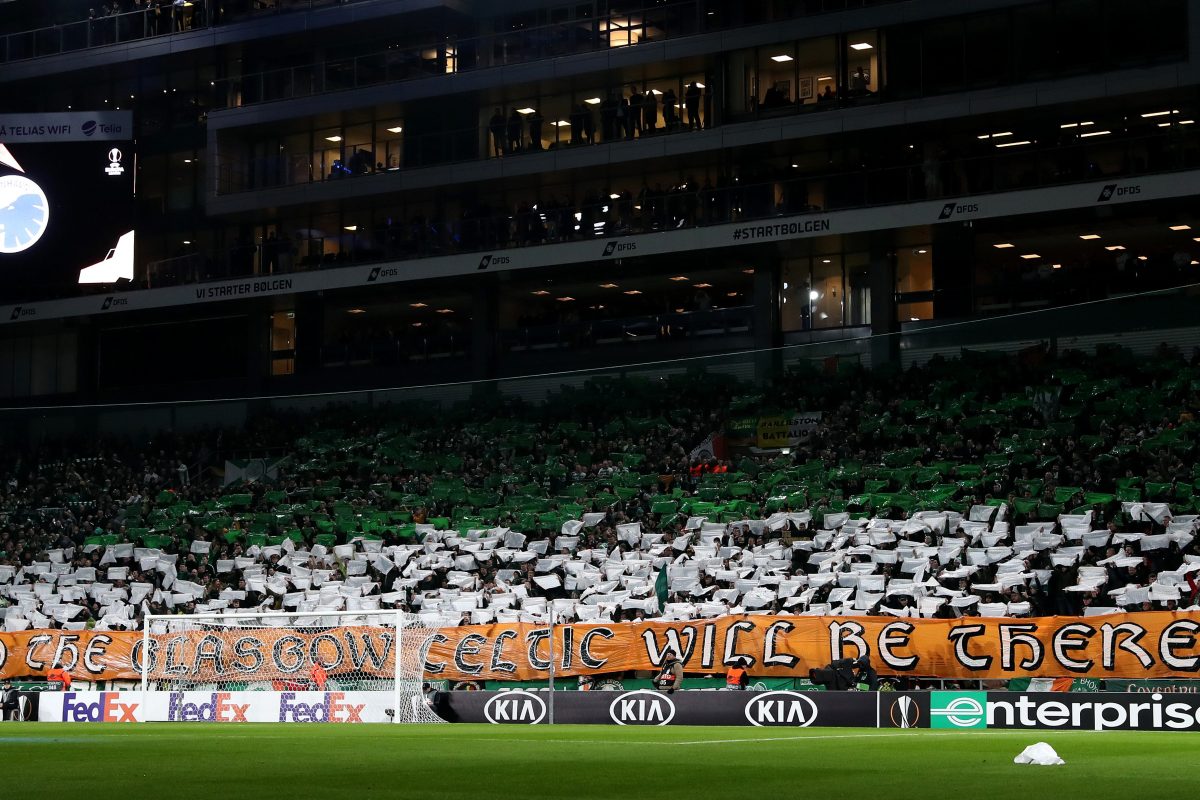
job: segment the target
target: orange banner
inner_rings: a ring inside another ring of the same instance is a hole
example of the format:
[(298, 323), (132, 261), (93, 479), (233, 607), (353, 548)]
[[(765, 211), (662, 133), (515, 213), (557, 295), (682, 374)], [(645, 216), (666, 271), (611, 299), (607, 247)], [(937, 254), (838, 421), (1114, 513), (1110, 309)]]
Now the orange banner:
[[(722, 673), (734, 659), (747, 659), (752, 676), (799, 677), (836, 659), (868, 655), (879, 673), (956, 678), (999, 679), (1026, 676), (1050, 677), (1141, 678), (1170, 677), (1200, 673), (1200, 615), (1175, 612), (1144, 612), (1083, 618), (1056, 617), (1028, 619), (974, 618), (943, 620), (848, 617), (755, 616), (664, 623), (579, 624), (554, 628), (555, 675), (568, 676), (655, 669), (668, 649), (681, 657), (688, 673)], [(156, 635), (151, 638), (150, 676), (196, 681), (257, 681), (306, 676), (317, 662), (331, 676), (390, 676), (394, 671), (393, 631), (384, 628), (344, 627), (315, 632), (280, 629), (250, 629)], [(455, 680), (534, 680), (547, 678), (550, 664), (549, 628), (529, 623), (443, 628), (431, 638), (424, 668), (429, 678)], [(138, 680), (143, 646), (141, 633), (44, 630), (0, 634), (0, 677), (44, 676), (57, 660), (81, 680)]]

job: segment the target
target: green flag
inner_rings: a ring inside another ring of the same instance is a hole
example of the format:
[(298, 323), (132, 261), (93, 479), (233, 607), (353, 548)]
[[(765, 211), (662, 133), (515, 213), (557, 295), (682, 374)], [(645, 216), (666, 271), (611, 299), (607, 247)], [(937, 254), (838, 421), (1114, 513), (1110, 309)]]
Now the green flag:
[(668, 594), (668, 585), (667, 570), (664, 566), (660, 571), (656, 581), (655, 590), (659, 605), (660, 612), (664, 610), (667, 602)]

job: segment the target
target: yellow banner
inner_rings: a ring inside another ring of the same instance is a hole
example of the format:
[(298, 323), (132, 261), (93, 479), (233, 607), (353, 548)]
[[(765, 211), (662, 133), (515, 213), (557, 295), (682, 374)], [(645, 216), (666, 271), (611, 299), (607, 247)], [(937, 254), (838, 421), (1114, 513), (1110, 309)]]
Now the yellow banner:
[[(1056, 617), (1027, 619), (977, 618), (942, 620), (848, 617), (748, 616), (686, 622), (557, 625), (554, 631), (555, 675), (569, 676), (655, 669), (668, 649), (680, 656), (688, 673), (721, 673), (736, 659), (746, 659), (753, 676), (795, 677), (839, 659), (868, 655), (880, 674), (991, 679), (1022, 677), (1161, 678), (1200, 673), (1200, 615), (1180, 612), (1146, 612), (1083, 618)], [(315, 662), (330, 676), (391, 676), (394, 672), (393, 633), (385, 628), (341, 627), (318, 632), (259, 629), (164, 634), (151, 637), (150, 676), (198, 681), (262, 681), (309, 677)], [(529, 623), (443, 628), (430, 640), (425, 666), (427, 677), (454, 680), (543, 680), (549, 672), (549, 628)], [(143, 645), (141, 633), (43, 630), (0, 634), (0, 677), (42, 677), (58, 660), (79, 680), (139, 679)]]

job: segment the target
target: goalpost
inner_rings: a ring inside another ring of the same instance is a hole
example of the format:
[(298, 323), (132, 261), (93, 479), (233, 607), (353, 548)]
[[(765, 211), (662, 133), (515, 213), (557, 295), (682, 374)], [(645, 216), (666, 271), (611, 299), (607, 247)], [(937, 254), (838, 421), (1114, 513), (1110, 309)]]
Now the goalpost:
[(134, 660), (139, 670), (143, 703), (156, 692), (248, 691), (299, 692), (371, 692), (387, 702), (390, 721), (409, 723), (444, 723), (424, 690), (426, 655), (437, 629), (427, 627), (416, 615), (390, 610), (361, 611), (263, 611), (145, 616), (140, 652)]

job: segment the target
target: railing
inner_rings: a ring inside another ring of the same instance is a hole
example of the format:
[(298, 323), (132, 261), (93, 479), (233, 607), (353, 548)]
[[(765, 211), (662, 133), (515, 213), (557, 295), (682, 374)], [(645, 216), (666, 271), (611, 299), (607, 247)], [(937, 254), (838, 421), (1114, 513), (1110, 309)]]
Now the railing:
[(752, 331), (755, 309), (749, 305), (729, 308), (705, 309), (623, 318), (566, 321), (536, 325), (528, 325), (500, 332), (502, 349), (508, 352), (535, 351), (550, 349), (587, 349), (658, 340), (663, 341), (710, 336), (725, 336)]
[(983, 156), (841, 173), (810, 174), (780, 166), (768, 180), (742, 180), (737, 174), (706, 184), (683, 184), (659, 190), (615, 181), (601, 194), (573, 204), (533, 197), (500, 214), (482, 207), (466, 208), (454, 218), (430, 217), (414, 207), (406, 220), (389, 217), (347, 232), (340, 221), (332, 231), (307, 230), (307, 237), (240, 246), (213, 259), (211, 269), (202, 279), (219, 279), (261, 272), (274, 273), (493, 250), (594, 238), (606, 238), (814, 212), (823, 212), (992, 193), (1200, 168), (1200, 138), (1187, 126), (1147, 136), (1093, 138), (1067, 147), (1004, 151)]
[(399, 335), (382, 333), (371, 335), (364, 341), (322, 345), (320, 352), (320, 363), (326, 367), (381, 366), (395, 366), (438, 359), (466, 357), (470, 353), (471, 342), (470, 337), (461, 333), (416, 333)]
[[(739, 9), (732, 23), (716, 14), (707, 14), (705, 4), (689, 0), (675, 4), (610, 14), (605, 17), (490, 34), (450, 42), (446, 40), (288, 69), (253, 73), (220, 85), (224, 96), (216, 108), (282, 99), (384, 82), (524, 62), (677, 37), (705, 31), (765, 22), (768, 18)], [(280, 13), (303, 12), (374, 0), (187, 0), (178, 4), (161, 0), (150, 0), (146, 9), (0, 35), (0, 63), (48, 56), (247, 20)], [(775, 13), (788, 17), (803, 17), (896, 3), (905, 0), (807, 0), (776, 5)]]
[(372, 1), (368, 0), (242, 0), (238, 3), (221, 0), (184, 0), (178, 3), (150, 1), (146, 8), (120, 14), (99, 16), (59, 25), (0, 35), (0, 63), (57, 55), (97, 47), (169, 35), (273, 14), (306, 11)]

